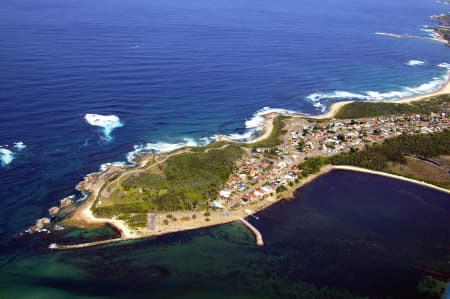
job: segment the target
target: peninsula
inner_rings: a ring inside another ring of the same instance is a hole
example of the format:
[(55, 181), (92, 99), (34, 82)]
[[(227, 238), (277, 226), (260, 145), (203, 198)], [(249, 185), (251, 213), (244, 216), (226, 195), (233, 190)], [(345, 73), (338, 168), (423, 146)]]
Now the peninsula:
[[(334, 103), (326, 113), (318, 116), (309, 116), (292, 113), (285, 115), (270, 113), (265, 115), (265, 122), (257, 137), (249, 143), (239, 143), (225, 136), (218, 136), (217, 141), (203, 147), (187, 147), (168, 153), (150, 154), (137, 157), (135, 167), (109, 165), (103, 171), (87, 175), (76, 188), (87, 195), (87, 200), (68, 217), (64, 218), (61, 225), (85, 226), (109, 224), (120, 232), (120, 238), (76, 245), (50, 244), (51, 249), (72, 249), (106, 244), (123, 240), (143, 238), (226, 223), (239, 220), (254, 233), (258, 245), (264, 245), (263, 237), (245, 218), (281, 200), (291, 198), (295, 190), (321, 175), (335, 169), (359, 171), (405, 180), (450, 193), (450, 85), (448, 81), (440, 90), (429, 94), (387, 102), (358, 102), (346, 101)], [(450, 40), (448, 15), (432, 16), (442, 25), (433, 29), (437, 35), (431, 39), (446, 43)], [(39, 219), (36, 226), (40, 229), (50, 224), (50, 218)], [(376, 33), (396, 38), (425, 37), (384, 33)], [(64, 206), (51, 208), (50, 215), (55, 218)]]
[(169, 153), (151, 154), (140, 157), (136, 167), (109, 166), (104, 171), (88, 175), (76, 188), (90, 195), (87, 199), (62, 225), (85, 226), (103, 224), (109, 224), (117, 228), (121, 238), (85, 244), (70, 245), (52, 244), (51, 249), (72, 249), (105, 244), (122, 240), (143, 238), (237, 221), (243, 222), (255, 235), (259, 245), (263, 245), (263, 238), (256, 229), (243, 219), (281, 200), (291, 198), (295, 190), (320, 175), (335, 169), (345, 169), (380, 174), (407, 180), (450, 193), (450, 97), (447, 85), (433, 95), (402, 100), (397, 103), (342, 102), (333, 105), (328, 113), (314, 117), (294, 114), (284, 115), (273, 113), (266, 115), (266, 124), (260, 138), (248, 143), (238, 143), (225, 138), (203, 147), (186, 147)]
[(398, 38), (411, 38), (428, 39), (437, 41), (448, 45), (450, 42), (450, 14), (442, 14), (436, 15), (431, 16), (432, 19), (437, 21), (440, 26), (435, 27), (429, 30), (432, 32), (431, 36), (414, 35), (408, 34), (389, 33), (383, 32), (376, 32), (375, 34), (389, 37)]

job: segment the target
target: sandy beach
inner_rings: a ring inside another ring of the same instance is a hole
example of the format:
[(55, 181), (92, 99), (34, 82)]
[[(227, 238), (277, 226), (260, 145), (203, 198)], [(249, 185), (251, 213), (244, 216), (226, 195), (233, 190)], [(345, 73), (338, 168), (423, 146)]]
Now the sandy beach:
[(448, 79), (446, 83), (438, 90), (430, 93), (411, 97), (403, 98), (395, 100), (391, 102), (398, 103), (408, 103), (423, 100), (430, 97), (442, 95), (446, 94), (450, 94), (450, 80)]
[(275, 118), (280, 114), (278, 113), (273, 112), (263, 115), (263, 116), (265, 120), (262, 126), (258, 131), (260, 134), (259, 136), (249, 141), (241, 142), (235, 140), (225, 135), (218, 135), (217, 137), (217, 141), (223, 141), (239, 143), (246, 143), (246, 144), (259, 142), (269, 137), (273, 129), (273, 122)]
[[(409, 97), (405, 98), (401, 98), (387, 101), (382, 101), (388, 103), (409, 103), (423, 100), (430, 97), (443, 95), (446, 94), (450, 94), (450, 80), (447, 81), (439, 90), (426, 94)], [(329, 108), (326, 112), (319, 115), (312, 116), (308, 115), (300, 114), (295, 114), (294, 116), (310, 118), (311, 119), (317, 119), (319, 120), (333, 118), (342, 107), (355, 101), (348, 100), (346, 101), (342, 101), (331, 104)], [(270, 136), (271, 132), (273, 128), (273, 121), (279, 113), (270, 113), (265, 116), (266, 122), (264, 126), (261, 130), (262, 134), (257, 138), (246, 143), (251, 143), (261, 141)]]
[[(170, 226), (158, 231), (150, 232), (135, 231), (130, 229), (124, 221), (116, 219), (99, 218), (95, 217), (91, 209), (100, 191), (111, 175), (120, 168), (113, 167), (109, 167), (106, 171), (89, 175), (85, 179), (78, 187), (85, 192), (89, 193), (88, 199), (77, 210), (70, 220), (76, 223), (88, 225), (104, 224), (107, 223), (115, 227), (120, 231), (121, 237), (114, 241), (145, 238), (170, 233), (207, 227), (236, 221), (249, 215), (230, 215), (230, 217), (216, 217), (212, 215), (210, 222), (205, 222), (195, 221), (195, 223), (189, 223), (183, 224), (179, 222), (176, 227)], [(309, 183), (318, 177), (335, 169), (354, 171), (384, 176), (402, 180), (417, 184), (450, 194), (450, 190), (445, 189), (431, 184), (400, 176), (382, 172), (351, 166), (329, 166), (323, 168), (319, 173), (302, 180), (283, 194), (283, 199), (288, 199), (292, 197), (295, 190)], [(268, 138), (272, 132), (274, 119), (281, 114), (272, 112), (264, 115), (265, 122), (257, 138), (246, 143), (254, 143)], [(450, 83), (448, 82), (438, 90), (429, 94), (389, 101), (387, 103), (408, 103), (425, 99), (431, 97), (450, 93)], [(332, 104), (327, 112), (316, 116), (295, 114), (294, 117), (303, 117), (313, 119), (328, 119), (334, 117), (341, 107), (354, 101), (343, 101)], [(254, 209), (251, 213), (256, 213), (281, 200), (274, 197), (270, 204), (261, 206)], [(150, 158), (140, 162), (136, 169), (142, 170), (150, 160)], [(225, 136), (219, 136), (218, 140), (237, 142)], [(92, 246), (87, 244), (85, 247)]]
[[(409, 103), (417, 101), (423, 100), (430, 97), (437, 96), (445, 94), (450, 94), (450, 77), (444, 85), (438, 90), (430, 93), (409, 97), (390, 100), (382, 101), (380, 102), (393, 103)], [(327, 111), (321, 114), (317, 115), (308, 115), (299, 113), (295, 114), (288, 114), (296, 117), (303, 117), (311, 119), (316, 119), (320, 120), (333, 118), (342, 107), (353, 102), (355, 102), (351, 100), (341, 101), (332, 103)], [(265, 115), (264, 116), (265, 121), (262, 127), (259, 129), (260, 135), (254, 139), (243, 143), (255, 143), (263, 140), (269, 137), (273, 129), (273, 121), (280, 113), (272, 112)], [(239, 142), (224, 135), (218, 135), (217, 139), (218, 141)]]
[[(427, 36), (414, 35), (404, 34), (391, 33), (381, 32), (375, 32), (375, 34), (379, 35), (384, 36), (401, 39), (404, 38), (415, 38), (433, 40), (442, 43), (447, 44), (448, 46), (448, 41), (441, 35), (435, 37)], [(436, 29), (435, 32), (439, 34)]]
[[(159, 230), (154, 232), (139, 232), (131, 230), (123, 221), (115, 219), (100, 218), (95, 217), (91, 209), (102, 185), (97, 180), (88, 199), (82, 206), (81, 205), (70, 219), (71, 222), (80, 225), (97, 225), (108, 224), (116, 228), (120, 233), (120, 238), (71, 245), (57, 244), (50, 244), (49, 248), (53, 249), (64, 250), (79, 249), (109, 244), (127, 240), (134, 240), (160, 236), (166, 234), (198, 229), (215, 226), (232, 222), (239, 221), (245, 223), (244, 219), (249, 216), (248, 209), (239, 213), (231, 214), (227, 217), (219, 216), (211, 213), (210, 217), (210, 221), (206, 222), (198, 217), (194, 223), (190, 223), (177, 222), (176, 226), (166, 226)], [(251, 214), (257, 213), (283, 200), (289, 200), (294, 198), (294, 194), (296, 190), (310, 183), (320, 176), (330, 172), (334, 169), (331, 165), (326, 165), (317, 173), (309, 176), (293, 186), (288, 188), (288, 190), (284, 192), (282, 198), (275, 195), (263, 205), (252, 207)], [(263, 236), (253, 228), (248, 228), (256, 236), (256, 244), (261, 247), (263, 243)]]
[(345, 170), (365, 173), (383, 176), (399, 180), (405, 181), (416, 184), (439, 191), (450, 194), (450, 190), (434, 185), (421, 181), (412, 179), (405, 177), (388, 173), (384, 172), (376, 171), (368, 169), (352, 166), (332, 166), (333, 169), (340, 170)]

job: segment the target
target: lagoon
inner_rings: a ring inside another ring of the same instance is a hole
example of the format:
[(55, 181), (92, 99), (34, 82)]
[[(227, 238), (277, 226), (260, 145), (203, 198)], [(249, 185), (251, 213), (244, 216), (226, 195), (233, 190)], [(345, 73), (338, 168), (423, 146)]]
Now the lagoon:
[(265, 247), (256, 247), (253, 235), (238, 223), (162, 236), (154, 239), (125, 242), (102, 247), (71, 251), (49, 251), (46, 247), (53, 237), (45, 235), (19, 238), (2, 247), (0, 274), (0, 297), (11, 298), (281, 298), (358, 298), (366, 296), (373, 298), (431, 298), (418, 291), (418, 287), (426, 276), (423, 269), (431, 269), (437, 272), (449, 273), (450, 247), (450, 215), (449, 195), (411, 183), (373, 175), (337, 170), (321, 177), (297, 191), (295, 199), (282, 202), (259, 213), (259, 220), (249, 219), (264, 235)]

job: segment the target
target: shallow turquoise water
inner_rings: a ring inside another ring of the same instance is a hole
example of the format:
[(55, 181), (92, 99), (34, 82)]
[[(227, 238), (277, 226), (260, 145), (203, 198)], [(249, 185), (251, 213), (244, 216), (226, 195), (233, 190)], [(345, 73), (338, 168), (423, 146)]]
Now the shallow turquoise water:
[(5, 247), (0, 270), (0, 296), (7, 298), (357, 298), (364, 295), (373, 298), (432, 298), (418, 292), (416, 287), (425, 277), (424, 273), (415, 269), (413, 265), (421, 265), (437, 271), (450, 272), (450, 210), (448, 194), (387, 178), (342, 171), (336, 171), (322, 177), (298, 191), (296, 199), (278, 204), (260, 213), (259, 220), (249, 219), (263, 233), (266, 245), (260, 248), (255, 245), (254, 237), (239, 223), (164, 236), (150, 240), (127, 242), (101, 247), (65, 252), (48, 251), (45, 246), (52, 240), (43, 236), (33, 241), (26, 239), (13, 241)]
[[(305, 0), (268, 1), (192, 0), (63, 0), (3, 0), (0, 15), (0, 147), (7, 145), (16, 157), (9, 164), (0, 166), (0, 238), (7, 238), (23, 230), (41, 217), (62, 198), (74, 193), (74, 187), (88, 173), (98, 170), (102, 163), (125, 160), (134, 145), (145, 145), (149, 150), (166, 149), (179, 143), (202, 143), (201, 138), (221, 134), (245, 133), (249, 129), (244, 122), (265, 106), (316, 114), (331, 103), (354, 96), (356, 100), (364, 99), (368, 92), (386, 98), (393, 92), (424, 92), (438, 86), (447, 70), (437, 64), (449, 62), (449, 49), (444, 44), (424, 39), (397, 39), (376, 35), (376, 31), (427, 35), (421, 27), (437, 25), (428, 16), (445, 12), (448, 7), (431, 0), (398, 1), (382, 0), (333, 0), (327, 1)], [(91, 125), (85, 119), (85, 114), (117, 115), (124, 126), (114, 129), (109, 142), (101, 127)], [(12, 145), (21, 140), (28, 146), (21, 152)], [(424, 64), (413, 66), (407, 65), (410, 60), (422, 60)]]
[[(412, 267), (417, 264), (449, 273), (449, 237), (448, 196), (405, 183), (363, 175), (339, 173), (327, 175), (300, 191), (297, 200), (281, 204), (264, 212), (254, 224), (263, 231), (267, 246), (256, 248), (252, 235), (238, 224), (167, 236), (152, 240), (125, 243), (79, 251), (53, 252), (46, 248), (53, 241), (75, 242), (81, 239), (114, 235), (110, 229), (94, 232), (76, 231), (21, 237), (14, 237), (42, 216), (63, 197), (74, 193), (74, 186), (88, 173), (97, 170), (101, 163), (126, 159), (134, 145), (144, 145), (150, 150), (166, 149), (177, 144), (202, 142), (201, 138), (219, 134), (246, 133), (250, 128), (244, 121), (266, 106), (317, 114), (330, 103), (352, 97), (359, 101), (369, 94), (389, 98), (390, 92), (425, 91), (438, 86), (448, 69), (436, 66), (449, 60), (449, 49), (442, 44), (422, 39), (392, 39), (375, 35), (376, 31), (425, 35), (423, 25), (436, 25), (428, 16), (444, 12), (447, 7), (430, 0), (404, 1), (371, 0), (293, 1), (193, 1), (41, 0), (3, 0), (0, 12), (0, 147), (12, 150), (14, 159), (0, 165), (0, 298), (338, 298), (356, 296), (407, 298), (427, 298), (416, 289), (424, 274)], [(84, 119), (86, 113), (115, 114), (124, 126), (113, 129), (110, 141), (101, 127), (93, 126)], [(21, 140), (28, 146), (21, 151), (13, 146)], [(422, 60), (423, 64), (411, 66), (409, 60)]]

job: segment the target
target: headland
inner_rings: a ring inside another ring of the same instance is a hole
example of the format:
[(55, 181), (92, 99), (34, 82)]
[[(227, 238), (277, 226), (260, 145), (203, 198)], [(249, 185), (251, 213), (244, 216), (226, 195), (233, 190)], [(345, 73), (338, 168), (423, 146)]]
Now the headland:
[[(124, 240), (153, 237), (165, 234), (240, 221), (249, 228), (256, 238), (258, 245), (263, 245), (263, 236), (244, 219), (280, 201), (292, 198), (296, 190), (321, 175), (336, 169), (358, 171), (400, 179), (448, 193), (450, 189), (450, 146), (449, 142), (450, 110), (450, 84), (448, 80), (440, 89), (432, 93), (384, 102), (355, 102), (350, 100), (333, 103), (324, 114), (313, 116), (296, 113), (266, 113), (257, 136), (250, 141), (238, 142), (226, 136), (218, 136), (217, 141), (204, 147), (187, 147), (168, 153), (140, 155), (136, 159), (136, 167), (108, 165), (103, 171), (89, 174), (76, 188), (86, 194), (88, 199), (70, 216), (62, 221), (62, 225), (86, 226), (104, 224), (110, 224), (120, 232), (120, 238), (83, 244), (69, 245), (51, 244), (51, 249), (74, 249), (107, 244)], [(449, 39), (447, 27), (435, 27), (436, 37), (427, 37), (385, 33), (377, 34), (398, 38), (428, 38), (448, 44)], [(47, 218), (40, 219), (39, 226), (44, 228), (51, 221)], [(433, 17), (446, 26), (447, 16)], [(53, 217), (57, 215), (61, 207), (55, 207), (50, 210)], [(415, 148), (408, 147), (412, 140), (421, 147)], [(400, 151), (397, 156), (389, 155), (390, 151)], [(437, 146), (425, 146), (430, 143)]]
[[(74, 249), (107, 244), (124, 240), (144, 238), (238, 221), (250, 216), (280, 201), (291, 198), (296, 190), (321, 175), (336, 169), (344, 169), (400, 178), (445, 192), (449, 192), (450, 182), (438, 174), (450, 171), (449, 117), (450, 107), (450, 95), (446, 95), (448, 85), (431, 95), (383, 103), (342, 102), (334, 104), (326, 114), (314, 117), (299, 115), (270, 113), (266, 118), (266, 124), (260, 138), (252, 142), (241, 143), (230, 140), (222, 140), (203, 147), (187, 147), (170, 153), (141, 156), (136, 167), (107, 166), (104, 171), (88, 175), (76, 188), (90, 195), (69, 219), (63, 220), (63, 225), (87, 226), (107, 223), (117, 228), (122, 237), (116, 239), (76, 245), (50, 245), (54, 249)], [(407, 167), (406, 157), (422, 162), (422, 167), (431, 167), (430, 172), (437, 172), (435, 181), (427, 177), (415, 176), (397, 171), (395, 166)], [(382, 155), (399, 144), (403, 152), (397, 160), (387, 157), (378, 164), (361, 161), (360, 156)], [(378, 116), (365, 116), (361, 105), (383, 106)], [(421, 144), (441, 144), (441, 147), (430, 149), (419, 148), (415, 150), (406, 146), (412, 139)], [(251, 228), (259, 244), (263, 244), (263, 236)], [(395, 108), (394, 113), (385, 106)], [(427, 159), (438, 164), (433, 166)], [(392, 148), (383, 149), (386, 144)]]

